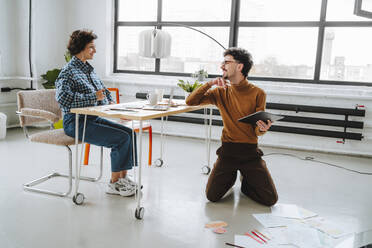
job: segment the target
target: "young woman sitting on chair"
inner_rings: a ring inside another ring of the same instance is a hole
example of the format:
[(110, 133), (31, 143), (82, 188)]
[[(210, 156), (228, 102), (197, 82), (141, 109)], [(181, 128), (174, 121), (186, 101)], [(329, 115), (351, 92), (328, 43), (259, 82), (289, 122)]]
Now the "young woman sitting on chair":
[[(62, 69), (56, 81), (56, 98), (63, 112), (63, 125), (65, 133), (69, 136), (75, 137), (75, 115), (69, 112), (71, 108), (95, 106), (109, 104), (113, 103), (112, 96), (103, 83), (96, 75), (93, 68), (87, 61), (92, 59), (96, 51), (94, 40), (98, 37), (92, 31), (84, 30), (76, 30), (71, 34), (67, 47), (70, 53), (73, 57)], [(136, 137), (134, 132), (134, 140), (132, 140), (132, 129), (100, 117), (92, 116), (88, 115), (86, 121), (85, 142), (99, 146), (111, 148), (111, 179), (107, 187), (106, 193), (124, 196), (130, 196), (135, 194), (135, 183), (127, 177), (127, 173), (134, 165), (133, 152), (133, 141), (136, 145)], [(82, 114), (79, 119), (79, 139), (82, 139), (84, 121), (84, 117)], [(135, 150), (135, 158), (137, 154)]]

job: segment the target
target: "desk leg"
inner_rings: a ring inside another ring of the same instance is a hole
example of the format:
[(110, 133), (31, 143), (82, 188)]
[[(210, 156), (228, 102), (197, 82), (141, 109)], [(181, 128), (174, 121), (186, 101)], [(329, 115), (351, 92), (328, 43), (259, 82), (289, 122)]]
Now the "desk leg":
[(142, 135), (143, 131), (142, 128), (143, 128), (142, 124), (143, 124), (141, 119), (139, 122), (139, 154), (138, 152), (139, 161), (138, 165), (139, 167), (138, 178), (138, 182), (136, 190), (138, 192), (137, 201), (137, 207), (135, 211), (135, 217), (138, 219), (142, 219), (144, 215), (144, 209), (145, 208), (141, 207), (141, 196), (142, 194), (141, 189), (142, 181), (141, 183), (142, 171)]
[[(77, 175), (79, 163), (78, 153), (79, 149), (78, 148), (79, 142), (78, 138), (79, 132), (78, 128), (79, 126), (79, 114), (75, 114), (75, 170), (76, 168), (75, 174), (76, 176)], [(74, 196), (76, 196), (77, 192), (77, 177), (75, 176), (75, 191)]]
[[(75, 122), (75, 150), (76, 148), (75, 161), (76, 168), (75, 175), (75, 191), (74, 195), (72, 199), (75, 204), (80, 205), (84, 202), (84, 196), (82, 193), (78, 193), (79, 182), (80, 178), (80, 167), (82, 163), (82, 154), (80, 155), (81, 159), (79, 164), (79, 148), (78, 150), (79, 142), (79, 113), (74, 116), (76, 117)], [(83, 130), (83, 136), (81, 152), (83, 152), (84, 139), (85, 135), (86, 120), (87, 116), (85, 115), (84, 125)]]
[(212, 108), (209, 108), (209, 119), (210, 120), (206, 121), (207, 115), (208, 112), (206, 108), (204, 109), (205, 117), (206, 135), (206, 149), (207, 165), (203, 166), (202, 169), (203, 174), (209, 175), (207, 174), (209, 174), (211, 170), (210, 163), (210, 156), (211, 138), (211, 134), (212, 120), (212, 116), (213, 112)]
[(210, 156), (211, 140), (211, 134), (212, 122), (212, 118), (213, 112), (212, 108), (209, 108), (210, 113), (209, 114), (209, 126), (207, 142), (208, 143), (207, 147), (208, 151), (207, 152), (208, 160), (208, 164), (207, 164), (210, 169)]
[(164, 137), (164, 118), (162, 115), (161, 120), (161, 131), (160, 142), (161, 140), (160, 149), (160, 158), (158, 158), (158, 159), (154, 161), (155, 166), (160, 167), (162, 166), (164, 162), (163, 159), (163, 153)]

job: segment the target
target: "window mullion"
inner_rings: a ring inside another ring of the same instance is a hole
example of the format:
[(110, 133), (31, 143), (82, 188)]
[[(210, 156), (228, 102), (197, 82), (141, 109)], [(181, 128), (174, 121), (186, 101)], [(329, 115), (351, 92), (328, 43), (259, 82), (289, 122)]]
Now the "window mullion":
[(322, 0), (321, 6), (320, 21), (318, 32), (317, 50), (316, 57), (314, 73), (314, 79), (315, 83), (319, 82), (320, 78), (321, 66), (323, 50), (324, 37), (325, 31), (326, 14), (327, 8), (327, 0)]
[(114, 18), (114, 33), (113, 54), (113, 73), (117, 72), (118, 68), (117, 65), (118, 47), (117, 48), (118, 44), (118, 15), (119, 10), (118, 1), (120, 0), (115, 0), (115, 4), (114, 9), (115, 7)]
[[(161, 23), (162, 19), (162, 8), (163, 2), (162, 0), (158, 0), (157, 18), (157, 23)], [(155, 58), (155, 73), (159, 73), (160, 71), (160, 69), (161, 59), (157, 58)], [(157, 28), (161, 29), (162, 27), (159, 25), (157, 25)]]
[(235, 47), (237, 46), (238, 32), (238, 28), (240, 9), (240, 0), (232, 0), (231, 15), (230, 24), (229, 43), (229, 47)]

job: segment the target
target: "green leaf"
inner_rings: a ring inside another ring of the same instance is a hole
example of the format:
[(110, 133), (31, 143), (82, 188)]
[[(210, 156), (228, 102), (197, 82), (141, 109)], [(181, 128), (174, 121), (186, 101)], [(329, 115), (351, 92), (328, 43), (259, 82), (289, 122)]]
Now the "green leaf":
[(45, 89), (54, 89), (55, 88), (55, 84), (53, 83), (47, 82), (42, 84)]
[(72, 56), (68, 50), (67, 50), (64, 55), (65, 61), (68, 62), (71, 60)]
[(59, 74), (61, 70), (59, 69), (54, 69), (46, 72), (46, 74), (41, 75), (43, 79), (45, 79), (47, 82), (43, 84), (44, 88), (48, 89), (55, 88), (55, 82), (58, 77)]
[(196, 79), (194, 83), (188, 81), (184, 82), (186, 81), (179, 79), (178, 81), (181, 83), (176, 84), (185, 91), (190, 93), (194, 91), (195, 89), (199, 88), (202, 84), (203, 83), (199, 83), (198, 79), (197, 81)]

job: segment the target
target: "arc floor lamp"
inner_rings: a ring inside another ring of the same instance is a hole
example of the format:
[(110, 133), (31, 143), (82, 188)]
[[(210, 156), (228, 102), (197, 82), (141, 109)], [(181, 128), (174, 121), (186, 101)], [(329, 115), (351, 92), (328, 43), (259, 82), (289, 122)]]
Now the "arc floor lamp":
[[(171, 47), (171, 43), (172, 39), (169, 33), (163, 30), (157, 28), (157, 25), (154, 29), (142, 31), (139, 36), (139, 52), (140, 56), (154, 58), (165, 58), (170, 56)], [(206, 33), (193, 27), (184, 24), (172, 23), (160, 23), (160, 25), (178, 26), (187, 28), (198, 32), (209, 38), (215, 42), (225, 50), (227, 49), (219, 42), (214, 38)]]

